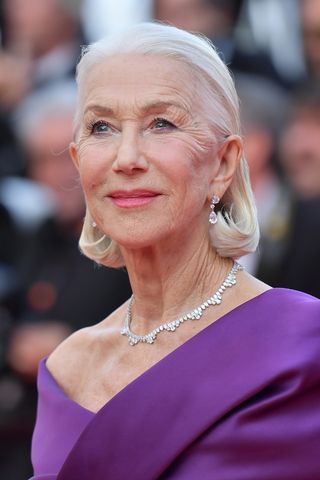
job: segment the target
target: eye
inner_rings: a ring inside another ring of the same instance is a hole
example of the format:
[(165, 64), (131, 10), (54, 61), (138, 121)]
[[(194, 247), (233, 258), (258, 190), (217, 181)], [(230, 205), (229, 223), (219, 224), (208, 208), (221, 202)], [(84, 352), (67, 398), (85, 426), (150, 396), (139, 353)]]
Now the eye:
[(92, 123), (90, 127), (90, 133), (93, 134), (100, 134), (109, 133), (110, 129), (110, 126), (106, 121), (100, 120), (99, 121)]
[(152, 128), (160, 130), (165, 129), (173, 129), (177, 127), (174, 124), (167, 120), (163, 118), (155, 118), (152, 123)]

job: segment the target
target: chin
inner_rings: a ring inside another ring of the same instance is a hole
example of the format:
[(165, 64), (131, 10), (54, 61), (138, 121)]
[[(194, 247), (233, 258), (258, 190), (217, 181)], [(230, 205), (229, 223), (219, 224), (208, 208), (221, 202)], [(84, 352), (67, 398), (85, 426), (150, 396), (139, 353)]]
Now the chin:
[(166, 232), (166, 229), (160, 229), (158, 225), (151, 225), (150, 221), (147, 229), (144, 221), (145, 224), (140, 226), (136, 225), (134, 226), (128, 227), (125, 231), (117, 229), (117, 231), (109, 231), (108, 236), (118, 243), (121, 248), (128, 249), (140, 249), (149, 248), (155, 246), (167, 238), (169, 232)]
[(155, 246), (160, 241), (159, 238), (155, 238), (154, 235), (150, 237), (148, 236), (137, 236), (134, 234), (127, 238), (114, 238), (114, 240), (118, 243), (121, 248), (133, 250), (149, 248)]

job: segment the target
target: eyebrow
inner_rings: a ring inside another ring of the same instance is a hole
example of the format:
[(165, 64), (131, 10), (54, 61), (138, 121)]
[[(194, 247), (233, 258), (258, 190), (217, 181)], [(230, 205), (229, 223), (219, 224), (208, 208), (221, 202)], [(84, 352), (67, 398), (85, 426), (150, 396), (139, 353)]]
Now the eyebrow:
[[(154, 101), (156, 102), (151, 102), (144, 105), (139, 108), (142, 114), (148, 114), (157, 112), (162, 113), (169, 109), (173, 107), (186, 112), (189, 113), (189, 110), (183, 105), (178, 102), (174, 101)], [(89, 104), (84, 111), (84, 115), (89, 111), (91, 111), (101, 115), (114, 116), (115, 114), (114, 110), (110, 107), (105, 105), (95, 104)]]
[(145, 105), (140, 110), (144, 113), (152, 113), (156, 111), (159, 112), (163, 112), (167, 110), (172, 107), (174, 107), (180, 110), (184, 110), (184, 111), (188, 112), (188, 109), (186, 107), (175, 101), (155, 101), (157, 102), (152, 102)]
[(114, 113), (113, 109), (109, 107), (97, 104), (90, 104), (85, 108), (84, 113), (85, 114), (90, 111), (94, 112), (98, 114), (105, 115), (113, 115)]

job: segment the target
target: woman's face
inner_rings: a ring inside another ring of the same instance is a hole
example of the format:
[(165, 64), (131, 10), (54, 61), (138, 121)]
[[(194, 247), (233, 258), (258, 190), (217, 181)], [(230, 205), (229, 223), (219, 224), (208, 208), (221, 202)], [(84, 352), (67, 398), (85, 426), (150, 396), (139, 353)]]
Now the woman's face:
[(71, 146), (71, 152), (79, 171), (89, 210), (99, 229), (123, 246), (130, 248), (147, 247), (174, 235), (183, 242), (183, 237), (198, 229), (200, 236), (207, 232), (208, 200), (212, 194), (212, 180), (215, 176), (217, 145), (201, 110), (195, 78), (188, 68), (180, 62), (158, 56), (126, 55), (117, 55), (108, 58), (93, 68), (88, 75), (82, 94), (82, 113), (77, 145)]

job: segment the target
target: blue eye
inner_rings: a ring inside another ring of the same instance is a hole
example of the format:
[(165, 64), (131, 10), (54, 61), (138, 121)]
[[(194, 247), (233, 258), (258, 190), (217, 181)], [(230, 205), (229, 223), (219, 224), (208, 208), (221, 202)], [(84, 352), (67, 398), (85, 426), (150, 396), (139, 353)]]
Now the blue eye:
[(91, 133), (94, 134), (99, 134), (108, 133), (110, 129), (110, 127), (108, 123), (102, 120), (101, 120), (97, 122), (96, 122), (91, 125)]
[(176, 128), (174, 124), (167, 120), (163, 118), (155, 118), (153, 122), (153, 128), (158, 129), (172, 129)]

